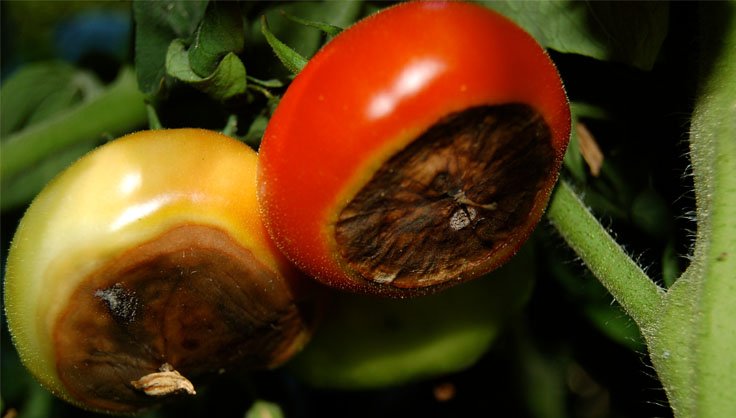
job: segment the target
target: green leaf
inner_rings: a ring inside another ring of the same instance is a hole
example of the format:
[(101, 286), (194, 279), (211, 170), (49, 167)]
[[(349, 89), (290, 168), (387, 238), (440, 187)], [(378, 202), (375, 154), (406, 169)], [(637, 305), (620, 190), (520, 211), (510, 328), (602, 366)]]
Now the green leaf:
[(234, 2), (213, 2), (208, 5), (204, 18), (196, 32), (195, 39), (189, 50), (189, 60), (192, 70), (201, 77), (208, 77), (213, 73), (223, 57), (231, 52), (238, 54), (242, 51), (244, 44), (244, 33), (243, 22), (238, 3)]
[[(37, 382), (33, 378), (28, 370), (21, 362), (17, 352), (11, 342), (7, 328), (6, 322), (2, 319), (2, 330), (0, 352), (0, 363), (2, 366), (3, 379), (2, 386), (2, 395), (3, 401), (11, 405), (19, 405), (23, 402), (23, 398), (32, 390), (31, 386), (38, 386)], [(3, 408), (1, 411), (6, 412)]]
[(284, 83), (280, 80), (276, 79), (262, 80), (248, 75), (246, 80), (252, 83), (266, 88), (279, 88), (284, 86)]
[(189, 53), (181, 40), (173, 40), (168, 50), (166, 60), (166, 70), (169, 75), (202, 91), (217, 100), (223, 101), (245, 92), (246, 88), (246, 70), (240, 58), (233, 53), (228, 53), (220, 62), (212, 73), (204, 78), (195, 73), (190, 66)]
[(243, 141), (257, 149), (259, 145), (269, 121), (268, 117), (264, 115), (258, 115), (253, 121), (250, 126), (246, 134), (243, 139)]
[[(588, 272), (582, 273), (578, 267), (567, 263), (559, 262), (567, 257), (567, 252), (554, 245), (546, 245), (542, 253), (545, 261), (545, 271), (562, 286), (571, 305), (577, 307), (585, 316), (589, 322), (614, 341), (635, 351), (641, 351), (644, 346), (641, 334), (636, 326), (619, 305), (611, 302), (611, 298), (605, 287)], [(542, 240), (546, 243), (552, 241), (551, 237)]]
[(132, 70), (126, 68), (122, 70), (116, 81), (94, 97), (41, 122), (30, 126), (7, 137), (3, 142), (3, 148), (0, 154), (0, 173), (3, 195), (6, 187), (16, 178), (52, 156), (77, 145), (130, 132), (146, 122), (146, 110), (143, 98), (137, 87)]
[[(322, 34), (311, 27), (295, 22), (285, 15), (297, 16), (304, 21), (318, 22), (340, 28), (348, 27), (359, 18), (363, 5), (361, 1), (338, 2), (328, 1), (326, 2), (294, 2), (286, 4), (280, 4), (273, 7), (265, 13), (273, 33), (282, 41), (304, 56), (310, 57), (320, 48), (322, 40)], [(252, 34), (259, 37), (261, 34)]]
[(339, 34), (343, 29), (343, 28), (330, 24), (319, 21), (312, 20), (306, 19), (301, 18), (288, 13), (286, 11), (282, 11), (282, 13), (286, 18), (299, 24), (319, 30), (330, 36), (335, 36)]
[[(328, 25), (344, 28), (349, 26), (359, 18), (363, 10), (364, 3), (360, 1), (339, 2), (335, 1), (325, 2), (291, 2), (283, 4), (278, 4), (266, 10), (265, 15), (269, 25), (269, 32), (284, 44), (303, 57), (311, 57), (321, 46), (324, 40), (323, 34), (313, 28), (295, 22), (287, 18), (284, 14), (296, 16), (306, 21), (318, 21)], [(262, 32), (261, 24), (254, 24), (251, 28), (249, 39), (250, 46), (255, 48), (268, 47), (269, 43), (266, 37)], [(268, 64), (263, 67), (268, 68)]]
[(307, 59), (275, 37), (269, 30), (267, 20), (264, 15), (261, 20), (261, 31), (276, 55), (286, 68), (293, 74), (298, 74), (307, 63)]
[(164, 84), (166, 72), (166, 57), (169, 46), (174, 39), (190, 39), (203, 17), (209, 0), (189, 0), (187, 1), (133, 1), (134, 18), (136, 23), (135, 64), (139, 87), (142, 92), (150, 98), (158, 95)]
[(664, 285), (668, 288), (672, 286), (680, 275), (682, 273), (680, 269), (680, 260), (676, 251), (675, 239), (671, 238), (666, 245), (662, 255), (662, 278)]
[(513, 387), (521, 396), (528, 409), (530, 418), (569, 418), (568, 391), (570, 367), (573, 363), (570, 352), (561, 350), (553, 354), (548, 351), (549, 349), (536, 341), (529, 326), (526, 321), (517, 321), (512, 330), (512, 335), (515, 343), (512, 348), (515, 352), (515, 360), (511, 365), (515, 371), (516, 381)]
[(639, 192), (633, 200), (630, 210), (632, 220), (637, 227), (652, 237), (664, 241), (669, 237), (672, 231), (672, 216), (666, 201), (660, 194), (650, 187), (647, 187)]
[(83, 155), (91, 150), (102, 141), (96, 140), (86, 142), (77, 144), (59, 151), (38, 162), (17, 176), (2, 181), (2, 199), (0, 199), (0, 210), (6, 210), (10, 208), (18, 207), (30, 201), (50, 181), (60, 172)]
[(534, 1), (493, 0), (479, 2), (495, 10), (516, 22), (533, 36), (544, 46), (561, 52), (580, 54), (601, 60), (621, 62), (646, 70), (652, 69), (668, 30), (669, 6), (667, 2), (597, 2), (565, 0), (545, 1)]
[(612, 340), (634, 351), (639, 352), (645, 347), (644, 340), (636, 324), (617, 306), (612, 306), (611, 304), (599, 303), (595, 304), (589, 304), (583, 307), (586, 316), (595, 326)]
[(577, 119), (583, 118), (590, 119), (605, 120), (610, 119), (613, 117), (607, 110), (602, 108), (599, 106), (590, 103), (582, 102), (573, 102), (570, 104), (571, 110)]
[(405, 300), (393, 300), (342, 293), (334, 293), (334, 301), (310, 344), (288, 365), (296, 376), (317, 387), (348, 389), (368, 389), (398, 385), (462, 370), (472, 365), (485, 353), (509, 319), (523, 307), (530, 294), (535, 273), (532, 248), (528, 245), (505, 266), (489, 275), (430, 296)]
[(52, 416), (52, 410), (55, 399), (50, 392), (38, 385), (31, 385), (26, 399), (18, 413), (18, 418), (44, 418)]
[(0, 135), (4, 137), (9, 134), (20, 130), (24, 127), (43, 120), (97, 94), (101, 88), (101, 84), (93, 75), (62, 62), (43, 62), (22, 67), (3, 83), (0, 93)]

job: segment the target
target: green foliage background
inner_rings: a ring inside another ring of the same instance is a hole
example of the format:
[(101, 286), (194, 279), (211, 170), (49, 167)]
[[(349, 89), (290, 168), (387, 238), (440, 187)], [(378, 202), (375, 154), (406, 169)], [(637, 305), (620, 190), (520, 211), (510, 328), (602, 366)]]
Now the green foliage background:
[[(329, 27), (342, 28), (390, 4), (377, 2), (252, 2), (211, 4), (195, 1), (122, 3), (94, 2), (2, 2), (2, 88), (0, 98), (2, 161), (2, 258), (4, 262), (14, 227), (32, 196), (61, 169), (92, 148), (124, 133), (158, 124), (168, 128), (195, 126), (224, 131), (256, 148), (266, 123), (292, 76), (263, 36), (261, 18), (265, 15), (272, 35), (306, 59), (330, 39)], [(531, 269), (512, 271), (530, 285), (514, 294), (518, 302), (499, 323), (476, 358), (450, 362), (451, 351), (435, 350), (428, 362), (454, 365), (428, 371), (427, 363), (417, 362), (412, 378), (378, 379), (381, 383), (340, 388), (311, 381), (304, 372), (325, 340), (350, 354), (345, 362), (356, 362), (368, 354), (360, 350), (361, 330), (348, 327), (317, 340), (295, 363), (279, 370), (225, 378), (205, 388), (199, 396), (146, 413), (146, 417), (339, 416), (410, 416), (623, 417), (671, 416), (666, 397), (650, 365), (638, 328), (544, 221), (524, 251)], [(560, 71), (572, 103), (575, 120), (590, 129), (605, 157), (600, 175), (593, 177), (573, 136), (562, 176), (582, 191), (585, 202), (659, 285), (670, 286), (688, 264), (694, 234), (694, 201), (686, 143), (698, 80), (699, 61), (697, 17), (704, 7), (694, 3), (553, 1), (549, 2), (486, 1), (481, 3), (512, 18), (546, 46)], [(2, 321), (2, 415), (15, 411), (21, 417), (95, 417), (57, 400), (36, 384), (19, 362)], [(417, 328), (411, 320), (397, 325), (396, 318), (444, 318), (455, 308), (408, 301), (409, 307), (385, 307), (385, 321), (365, 326), (385, 341), (384, 359), (398, 358), (395, 327)], [(87, 50), (72, 54), (60, 39), (80, 44), (68, 31), (100, 37), (93, 29), (81, 30), (82, 22), (115, 18), (129, 23), (105, 48), (91, 44)], [(453, 387), (451, 400), (440, 400), (436, 391)], [(362, 300), (345, 306), (372, 306), (372, 301)], [(352, 318), (351, 313), (337, 311), (338, 318)], [(341, 327), (335, 320), (324, 328)]]

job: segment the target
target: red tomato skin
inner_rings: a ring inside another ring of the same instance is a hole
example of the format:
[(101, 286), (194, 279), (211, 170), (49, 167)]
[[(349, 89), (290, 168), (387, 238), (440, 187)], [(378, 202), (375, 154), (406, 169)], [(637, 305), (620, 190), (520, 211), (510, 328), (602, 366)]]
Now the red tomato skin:
[[(480, 6), (457, 2), (415, 2), (387, 8), (345, 30), (315, 55), (291, 84), (270, 121), (260, 147), (259, 198), (264, 223), (280, 249), (299, 267), (323, 283), (347, 290), (376, 293), (376, 285), (348, 273), (335, 253), (328, 223), (347, 202), (346, 189), (361, 170), (374, 169), (389, 157), (387, 150), (397, 151), (444, 116), (474, 106), (513, 103), (526, 103), (541, 113), (551, 129), (558, 170), (571, 132), (569, 105), (557, 70), (547, 54), (532, 37), (506, 18)], [(404, 292), (384, 287), (383, 292), (396, 295)], [(547, 199), (533, 210), (540, 216)], [(550, 190), (557, 178), (555, 173), (548, 184)], [(529, 230), (519, 232), (526, 238), (533, 226)], [(510, 258), (514, 251), (501, 258)]]

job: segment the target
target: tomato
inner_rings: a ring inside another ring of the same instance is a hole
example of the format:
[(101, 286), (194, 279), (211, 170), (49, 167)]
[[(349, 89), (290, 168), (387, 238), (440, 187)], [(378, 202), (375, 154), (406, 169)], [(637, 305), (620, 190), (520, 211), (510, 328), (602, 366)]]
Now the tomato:
[(533, 38), (506, 18), (479, 6), (457, 2), (416, 2), (388, 8), (342, 32), (313, 57), (289, 87), (269, 123), (259, 151), (258, 193), (264, 221), (277, 246), (302, 269), (326, 285), (353, 291), (401, 297), (440, 289), (487, 273), (511, 257), (529, 235), (541, 217), (556, 179), (570, 134), (570, 112), (565, 92), (554, 63)]
[(532, 292), (535, 274), (534, 254), (531, 246), (524, 246), (510, 262), (489, 274), (489, 280), (477, 280), (431, 295), (411, 300), (401, 300), (337, 292), (328, 307), (313, 340), (286, 367), (296, 377), (314, 387), (344, 390), (360, 390), (383, 389), (433, 379), (443, 379), (470, 367), (486, 354), (508, 324), (525, 306)]
[(79, 160), (56, 178), (35, 198), (18, 227), (9, 253), (5, 283), (5, 303), (11, 335), (25, 365), (53, 393), (84, 408), (119, 413), (139, 410), (180, 392), (193, 393), (200, 377), (239, 367), (270, 367), (280, 364), (301, 348), (311, 333), (311, 325), (303, 314), (304, 279), (275, 248), (261, 223), (256, 200), (256, 153), (244, 144), (214, 132), (192, 129), (138, 132), (110, 142)]

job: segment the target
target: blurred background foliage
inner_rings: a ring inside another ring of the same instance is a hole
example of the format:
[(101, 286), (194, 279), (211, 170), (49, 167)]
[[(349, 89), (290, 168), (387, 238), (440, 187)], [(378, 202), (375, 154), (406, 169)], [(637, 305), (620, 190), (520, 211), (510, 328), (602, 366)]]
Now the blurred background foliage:
[[(651, 369), (636, 326), (543, 221), (518, 261), (464, 293), (489, 296), (470, 303), (459, 289), (438, 297), (398, 303), (337, 294), (325, 325), (301, 357), (280, 370), (226, 377), (204, 388), (199, 396), (152, 411), (145, 417), (387, 416), (508, 416), (538, 418), (671, 416), (663, 390)], [(2, 100), (0, 104), (3, 163), (1, 256), (3, 267), (12, 233), (29, 200), (59, 170), (94, 147), (121, 134), (147, 127), (152, 110), (164, 127), (193, 126), (223, 130), (256, 148), (266, 123), (291, 77), (262, 35), (260, 19), (264, 14), (275, 37), (308, 58), (331, 36), (287, 16), (343, 27), (390, 4), (379, 2), (245, 2), (237, 4), (240, 20), (232, 23), (244, 41), (232, 53), (244, 66), (248, 86), (233, 96), (219, 97), (201, 86), (208, 74), (173, 73), (163, 66), (172, 41), (179, 39), (192, 64), (191, 41), (200, 31), (208, 2), (157, 2), (169, 27), (141, 5), (136, 25), (131, 2), (57, 1), (0, 1), (2, 24)], [(481, 2), (515, 19), (547, 47), (560, 70), (572, 102), (576, 124), (563, 175), (574, 182), (596, 214), (657, 281), (668, 286), (686, 265), (694, 228), (692, 187), (688, 178), (687, 137), (694, 87), (695, 5), (690, 3), (526, 2)], [(3, 319), (0, 385), (3, 417), (96, 417), (57, 400), (35, 382), (20, 364)], [(61, 139), (50, 145), (32, 134), (45, 126), (78, 127), (90, 120), (128, 113), (128, 119), (111, 118), (107, 126), (96, 126), (83, 140)], [(52, 151), (29, 157), (26, 166), (16, 162), (37, 151), (35, 140)], [(142, 95), (132, 78), (120, 75), (135, 66)], [(143, 47), (155, 51), (149, 60), (137, 55)], [(103, 105), (107, 97), (130, 112)], [(373, 309), (369, 322), (359, 309)], [(359, 373), (358, 384), (347, 374)], [(481, 309), (484, 304), (506, 309)]]

